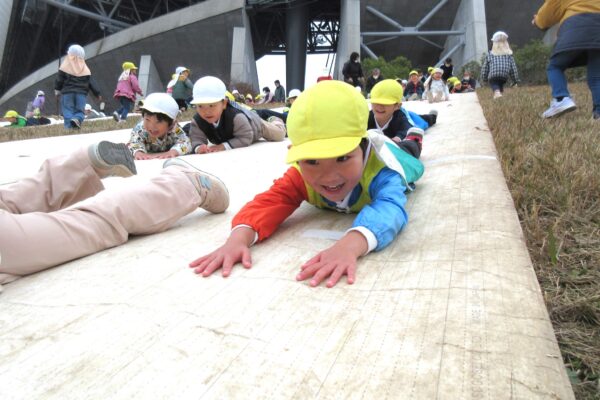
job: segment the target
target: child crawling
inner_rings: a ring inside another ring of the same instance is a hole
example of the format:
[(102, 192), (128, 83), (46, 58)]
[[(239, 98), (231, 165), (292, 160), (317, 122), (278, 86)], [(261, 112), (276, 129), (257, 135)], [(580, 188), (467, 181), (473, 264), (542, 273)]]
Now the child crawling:
[(333, 287), (344, 274), (349, 284), (355, 283), (357, 260), (371, 251), (385, 249), (407, 223), (405, 191), (409, 183), (416, 181), (423, 174), (423, 166), (419, 160), (404, 151), (388, 138), (375, 131), (366, 131), (369, 111), (365, 98), (350, 85), (340, 81), (323, 81), (310, 88), (299, 96), (289, 114), (287, 124), (288, 134), (291, 142), (286, 161), (292, 165), (280, 179), (276, 180), (270, 189), (258, 195), (243, 207), (233, 219), (231, 235), (223, 246), (189, 264), (195, 272), (206, 277), (221, 268), (223, 277), (229, 276), (234, 265), (240, 261), (246, 269), (252, 266), (250, 248), (256, 242), (268, 238), (286, 218), (305, 201), (318, 207), (337, 211), (358, 213), (352, 226), (341, 239), (303, 264), (296, 279), (302, 281), (310, 278), (310, 286), (316, 286), (325, 279), (327, 287)]

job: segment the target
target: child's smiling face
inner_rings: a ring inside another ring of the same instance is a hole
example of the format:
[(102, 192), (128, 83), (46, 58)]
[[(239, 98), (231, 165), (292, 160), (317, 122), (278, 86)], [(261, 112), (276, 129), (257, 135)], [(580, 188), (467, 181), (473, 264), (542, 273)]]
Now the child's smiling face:
[(202, 104), (196, 104), (196, 110), (202, 119), (212, 124), (216, 123), (220, 120), (221, 116), (227, 105), (227, 100), (223, 100), (214, 103)]
[(442, 73), (438, 72), (435, 72), (433, 75), (433, 79), (436, 80), (440, 80), (442, 77)]
[(163, 138), (169, 131), (170, 126), (168, 122), (164, 120), (160, 120), (154, 115), (145, 114), (143, 117), (143, 126), (144, 130), (148, 132), (152, 138)]
[(372, 103), (372, 109), (374, 116), (377, 121), (377, 123), (381, 126), (385, 125), (392, 117), (394, 112), (399, 108), (399, 103), (388, 105), (378, 104), (376, 103)]
[(359, 145), (351, 152), (345, 155), (339, 157), (313, 160), (300, 160), (298, 163), (304, 180), (318, 193), (329, 200), (337, 202), (342, 201), (358, 184), (362, 176), (363, 170), (363, 151)]

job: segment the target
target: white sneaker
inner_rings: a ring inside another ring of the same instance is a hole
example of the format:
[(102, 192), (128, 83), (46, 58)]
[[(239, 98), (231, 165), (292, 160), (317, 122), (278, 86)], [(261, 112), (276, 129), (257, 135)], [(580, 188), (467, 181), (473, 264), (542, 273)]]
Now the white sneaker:
[(542, 118), (551, 118), (576, 109), (576, 105), (570, 97), (565, 97), (560, 101), (555, 100), (557, 99), (552, 99), (550, 107), (542, 114)]
[(495, 91), (494, 92), (493, 99), (495, 99), (499, 98), (503, 96), (501, 91), (497, 90)]

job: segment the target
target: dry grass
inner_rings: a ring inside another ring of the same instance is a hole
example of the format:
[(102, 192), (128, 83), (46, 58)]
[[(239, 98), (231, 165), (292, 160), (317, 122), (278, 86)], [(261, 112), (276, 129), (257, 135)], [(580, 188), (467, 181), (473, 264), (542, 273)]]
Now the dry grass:
[(579, 108), (574, 112), (552, 120), (541, 120), (540, 115), (550, 103), (549, 87), (524, 87), (508, 90), (503, 98), (494, 101), (488, 88), (478, 92), (483, 109), (493, 135), (502, 165), (526, 238), (527, 244), (575, 393), (578, 399), (600, 399), (599, 377), (600, 373), (600, 165), (600, 121), (591, 120), (591, 96), (585, 84), (573, 84), (570, 88)]

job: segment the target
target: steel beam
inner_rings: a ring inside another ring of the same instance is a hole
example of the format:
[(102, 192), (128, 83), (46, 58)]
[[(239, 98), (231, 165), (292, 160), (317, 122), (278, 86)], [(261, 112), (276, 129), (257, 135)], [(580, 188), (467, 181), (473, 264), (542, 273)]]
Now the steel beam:
[(400, 30), (404, 30), (405, 28), (400, 24), (371, 6), (367, 5), (366, 10), (370, 12), (379, 18), (391, 25)]
[(360, 34), (363, 36), (439, 36), (443, 35), (450, 36), (458, 36), (466, 33), (463, 31), (459, 31), (449, 30), (447, 31), (413, 31), (391, 32), (364, 32)]
[(416, 26), (417, 30), (422, 26), (438, 12), (448, 1), (449, 0), (441, 0), (426, 16), (422, 18)]
[(131, 26), (130, 24), (109, 18), (80, 8), (59, 2), (55, 0), (39, 0), (57, 8), (79, 15), (115, 26), (122, 28), (127, 28)]

